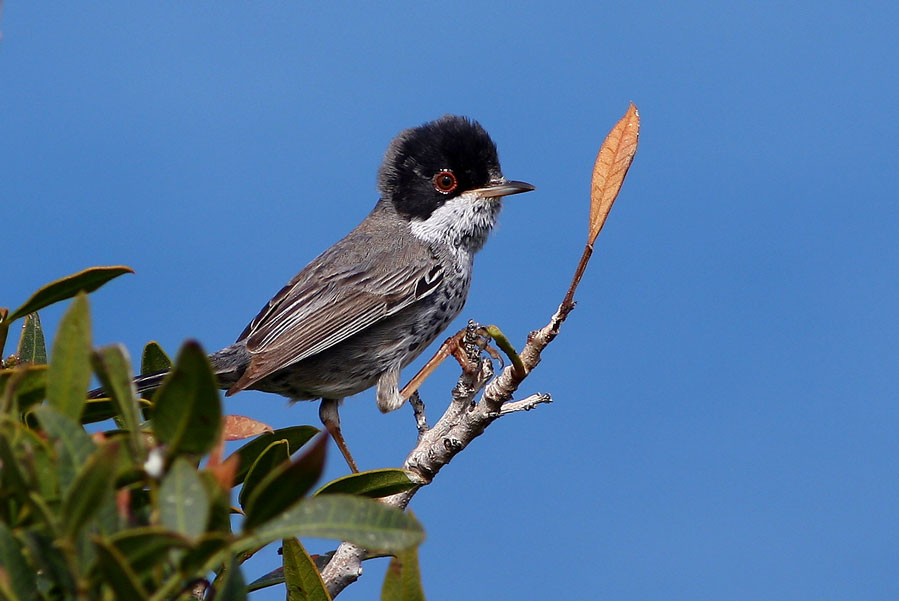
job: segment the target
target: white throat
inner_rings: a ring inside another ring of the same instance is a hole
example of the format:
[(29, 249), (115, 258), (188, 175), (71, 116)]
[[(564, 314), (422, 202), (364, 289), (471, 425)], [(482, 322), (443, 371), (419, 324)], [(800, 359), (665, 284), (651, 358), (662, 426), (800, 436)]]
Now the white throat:
[(501, 207), (501, 198), (483, 197), (475, 193), (467, 192), (449, 200), (437, 209), (426, 220), (413, 219), (410, 225), (413, 235), (427, 243), (448, 246), (456, 257), (456, 262), (471, 262), (474, 254), (482, 248), (495, 223)]

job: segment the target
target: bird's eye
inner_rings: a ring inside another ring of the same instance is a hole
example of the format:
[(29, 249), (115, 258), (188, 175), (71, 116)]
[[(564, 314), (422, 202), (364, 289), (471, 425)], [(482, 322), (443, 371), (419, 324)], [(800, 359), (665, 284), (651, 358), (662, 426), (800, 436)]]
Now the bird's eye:
[(456, 177), (450, 170), (442, 170), (435, 175), (432, 181), (436, 190), (443, 194), (448, 194), (454, 191), (458, 186), (458, 182)]

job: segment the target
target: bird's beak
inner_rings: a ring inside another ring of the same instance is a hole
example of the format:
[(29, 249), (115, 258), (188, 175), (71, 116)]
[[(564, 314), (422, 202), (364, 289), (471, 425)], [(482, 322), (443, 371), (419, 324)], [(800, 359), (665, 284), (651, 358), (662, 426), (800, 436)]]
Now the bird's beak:
[(470, 191), (484, 197), (499, 197), (517, 194), (535, 190), (534, 186), (526, 182), (502, 179), (497, 179), (489, 182), (487, 186), (475, 189)]

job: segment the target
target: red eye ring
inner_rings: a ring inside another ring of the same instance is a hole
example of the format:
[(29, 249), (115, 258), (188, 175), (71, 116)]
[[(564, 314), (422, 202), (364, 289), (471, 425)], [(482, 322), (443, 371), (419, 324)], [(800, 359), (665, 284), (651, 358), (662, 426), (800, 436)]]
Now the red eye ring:
[(436, 190), (443, 194), (448, 194), (454, 191), (458, 186), (458, 180), (451, 170), (442, 170), (433, 177), (432, 181)]

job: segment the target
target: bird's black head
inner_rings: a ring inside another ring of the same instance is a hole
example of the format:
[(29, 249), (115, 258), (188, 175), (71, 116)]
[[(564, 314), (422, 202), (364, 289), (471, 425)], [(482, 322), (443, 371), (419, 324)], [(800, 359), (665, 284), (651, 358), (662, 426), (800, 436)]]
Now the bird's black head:
[(427, 219), (433, 211), (449, 200), (467, 191), (483, 187), (502, 178), (495, 144), (480, 124), (465, 117), (448, 115), (439, 119), (402, 132), (389, 145), (379, 171), (378, 188), (382, 198), (392, 201), (398, 213), (408, 218)]

